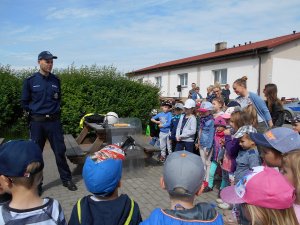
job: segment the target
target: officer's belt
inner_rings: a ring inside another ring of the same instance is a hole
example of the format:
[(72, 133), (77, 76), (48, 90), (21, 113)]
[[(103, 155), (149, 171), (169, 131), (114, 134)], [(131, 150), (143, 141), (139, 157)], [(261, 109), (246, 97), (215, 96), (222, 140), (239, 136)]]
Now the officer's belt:
[(58, 113), (54, 114), (50, 114), (40, 115), (31, 115), (31, 121), (38, 122), (53, 121), (59, 120), (60, 118), (60, 114)]

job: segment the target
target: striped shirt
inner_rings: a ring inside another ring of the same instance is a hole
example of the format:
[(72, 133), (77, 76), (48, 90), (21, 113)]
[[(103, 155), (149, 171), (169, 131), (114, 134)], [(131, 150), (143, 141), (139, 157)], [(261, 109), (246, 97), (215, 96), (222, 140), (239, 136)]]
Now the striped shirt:
[(23, 225), (27, 224), (34, 225), (66, 225), (65, 217), (61, 206), (57, 200), (50, 198), (45, 198), (43, 205), (35, 208), (28, 209), (22, 210), (10, 208), (8, 203), (0, 206), (0, 225), (8, 224), (11, 225)]

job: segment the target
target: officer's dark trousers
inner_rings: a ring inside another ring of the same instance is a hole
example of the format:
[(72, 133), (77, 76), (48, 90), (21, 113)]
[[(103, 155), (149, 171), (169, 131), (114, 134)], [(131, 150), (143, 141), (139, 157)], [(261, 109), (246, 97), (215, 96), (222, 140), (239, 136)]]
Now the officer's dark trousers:
[(31, 121), (30, 124), (30, 136), (32, 140), (39, 144), (40, 148), (43, 150), (47, 137), (50, 143), (50, 144), (55, 156), (56, 162), (60, 176), (60, 177), (63, 182), (66, 181), (70, 181), (71, 179), (71, 173), (65, 157), (66, 148), (64, 142), (63, 132), (60, 120), (55, 120), (57, 121), (49, 121), (39, 122)]

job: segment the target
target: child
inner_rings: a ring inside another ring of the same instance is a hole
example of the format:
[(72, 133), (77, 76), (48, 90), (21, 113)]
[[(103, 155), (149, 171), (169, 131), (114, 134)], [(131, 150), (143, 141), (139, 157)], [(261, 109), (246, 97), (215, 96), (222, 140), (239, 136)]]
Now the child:
[[(161, 153), (160, 160), (162, 162), (164, 162), (166, 157), (166, 148), (168, 151), (169, 156), (172, 152), (170, 143), (169, 138), (170, 126), (172, 118), (172, 114), (173, 113), (169, 112), (172, 107), (172, 105), (170, 102), (166, 101), (164, 102), (163, 102), (161, 107), (163, 112), (157, 114), (156, 116), (152, 117), (151, 121), (159, 125), (160, 131), (159, 136)], [(158, 119), (159, 119), (159, 121), (155, 120)]]
[(176, 151), (185, 150), (193, 153), (194, 147), (195, 136), (197, 124), (196, 118), (193, 114), (193, 113), (195, 106), (195, 101), (192, 99), (187, 99), (184, 106), (185, 112), (180, 118), (177, 128), (176, 133), (176, 141), (177, 139)]
[(84, 165), (82, 174), (87, 190), (93, 194), (86, 196), (81, 199), (74, 205), (69, 223), (69, 225), (90, 224), (88, 225), (104, 224), (108, 225), (123, 224), (139, 224), (142, 220), (138, 204), (131, 199), (125, 194), (118, 195), (118, 190), (121, 186), (122, 166), (122, 161), (125, 157), (123, 150), (119, 147), (114, 145), (109, 145), (99, 151), (94, 153), (86, 158)]
[(38, 186), (42, 180), (44, 163), (41, 150), (37, 144), (31, 141), (17, 140), (19, 141), (10, 141), (4, 144), (0, 148), (0, 187), (7, 193), (11, 193), (13, 197), (11, 201), (0, 206), (0, 224), (30, 224), (53, 225), (57, 224), (62, 225), (66, 225), (64, 214), (60, 205), (57, 200), (50, 198), (40, 198), (38, 194)]
[[(148, 132), (151, 138), (151, 140), (149, 144), (153, 145), (154, 146), (159, 146), (159, 128), (157, 124), (151, 121), (151, 120), (150, 118), (149, 125), (149, 130)], [(151, 112), (152, 116), (151, 118), (156, 115), (157, 115), (157, 110), (155, 109), (154, 108)], [(147, 128), (148, 130), (148, 127)]]
[(214, 115), (213, 113), (214, 118), (218, 118), (217, 117), (222, 115), (223, 114), (225, 113), (222, 110), (224, 106), (224, 100), (221, 98), (215, 98), (212, 100), (212, 104), (214, 109)]
[(178, 124), (179, 121), (183, 111), (184, 107), (182, 103), (176, 103), (175, 106), (174, 112), (174, 116), (172, 118), (170, 129), (170, 139), (172, 150), (172, 152), (174, 152), (176, 147), (177, 142), (176, 137), (176, 132)]
[(299, 133), (300, 135), (300, 115), (298, 115), (294, 117), (291, 123), (293, 127), (293, 130)]
[(254, 129), (251, 125), (247, 125), (242, 127), (233, 135), (234, 138), (238, 138), (239, 139), (239, 143), (243, 150), (239, 151), (238, 155), (236, 159), (236, 170), (234, 174), (235, 178), (235, 184), (239, 182), (253, 167), (259, 166), (261, 165), (259, 153), (255, 144), (250, 138), (249, 134), (251, 133), (255, 133), (257, 132), (255, 128)]
[(268, 131), (263, 134), (258, 133), (254, 133), (250, 134), (250, 138), (255, 142), (258, 147), (260, 147), (260, 154), (267, 166), (274, 167), (282, 168), (282, 164), (283, 154), (287, 153), (296, 149), (300, 149), (300, 135), (296, 132), (291, 129), (284, 127), (277, 127), (279, 128), (274, 128)]
[(213, 109), (212, 103), (208, 102), (203, 102), (198, 110), (200, 113), (200, 121), (198, 135), (199, 144), (198, 142), (200, 155), (204, 164), (205, 172), (206, 170), (205, 183), (204, 181), (205, 187), (208, 185), (209, 173), (210, 169), (212, 152), (212, 148), (214, 136), (214, 121), (212, 113)]
[[(239, 152), (244, 151), (240, 143), (239, 138), (235, 138), (232, 134), (237, 133), (240, 128), (246, 125), (249, 125), (251, 120), (250, 116), (246, 113), (239, 107), (235, 107), (233, 111), (230, 116), (230, 128), (224, 131), (225, 135), (225, 152), (222, 166), (223, 172), (221, 187), (221, 189), (228, 185), (230, 183), (234, 183), (235, 179), (234, 175), (236, 168), (237, 162), (236, 162)], [(217, 199), (218, 207), (222, 209), (228, 209), (232, 207), (229, 204), (225, 203), (220, 199)]]
[(199, 203), (194, 206), (194, 201), (195, 197), (201, 194), (203, 188), (202, 185), (205, 175), (204, 166), (202, 160), (198, 155), (185, 151), (178, 151), (171, 154), (167, 159), (164, 165), (163, 176), (160, 183), (162, 188), (167, 190), (169, 194), (171, 202), (170, 209), (156, 209), (151, 213), (150, 217), (140, 224), (143, 225), (150, 225), (154, 224), (158, 225), (187, 224), (201, 225), (208, 224), (220, 225), (223, 224), (222, 216), (208, 203)]
[(214, 121), (215, 131), (213, 147), (213, 152), (211, 162), (212, 160), (209, 173), (209, 182), (207, 187), (205, 187), (204, 192), (208, 192), (213, 190), (214, 179), (215, 173), (219, 164), (220, 154), (222, 154), (224, 146), (224, 135), (225, 137), (224, 131), (226, 128), (226, 124), (225, 120), (221, 117), (217, 117)]
[(299, 224), (300, 222), (300, 149), (292, 151), (289, 153), (284, 155), (283, 160), (283, 164), (282, 173), (295, 188), (296, 192), (296, 199), (293, 206), (294, 206), (294, 210), (297, 217)]
[(234, 186), (224, 188), (221, 192), (221, 197), (223, 201), (232, 204), (240, 204), (245, 203), (242, 207), (245, 214), (253, 225), (297, 225), (298, 223), (296, 216), (292, 207), (295, 199), (294, 191), (296, 190), (292, 186), (277, 170), (267, 167), (259, 166), (253, 168), (251, 173), (248, 174), (244, 177)]

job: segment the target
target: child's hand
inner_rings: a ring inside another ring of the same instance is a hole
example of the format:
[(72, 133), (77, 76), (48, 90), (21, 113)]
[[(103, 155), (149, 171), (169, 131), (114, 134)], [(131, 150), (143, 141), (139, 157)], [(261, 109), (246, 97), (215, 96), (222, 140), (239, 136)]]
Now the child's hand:
[(179, 137), (176, 137), (176, 139), (178, 142), (181, 141), (181, 137), (177, 136)]
[(199, 144), (197, 142), (195, 145), (196, 150), (197, 149), (199, 149)]
[(230, 129), (226, 129), (225, 131), (224, 129), (224, 134), (227, 135), (231, 135), (231, 130)]
[(161, 128), (163, 127), (163, 125), (159, 123), (158, 127)]
[(225, 142), (225, 139), (223, 138), (219, 140), (221, 141), (219, 142), (221, 146), (224, 146)]

